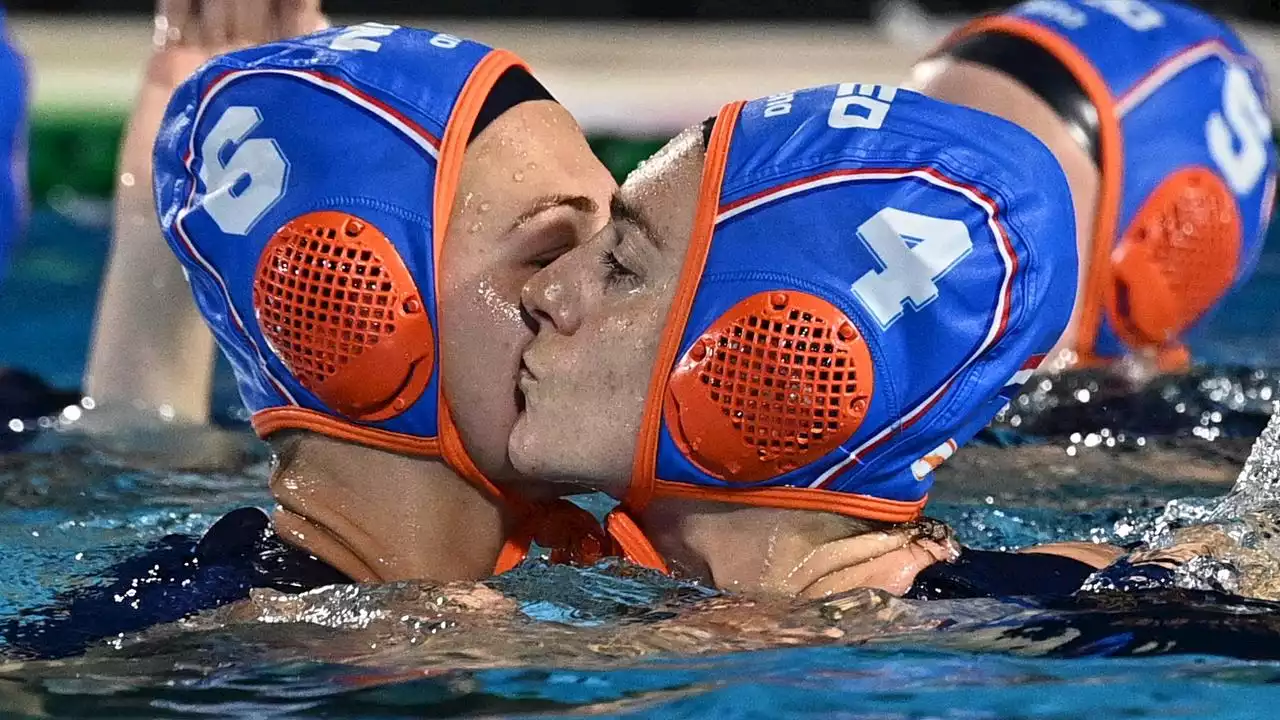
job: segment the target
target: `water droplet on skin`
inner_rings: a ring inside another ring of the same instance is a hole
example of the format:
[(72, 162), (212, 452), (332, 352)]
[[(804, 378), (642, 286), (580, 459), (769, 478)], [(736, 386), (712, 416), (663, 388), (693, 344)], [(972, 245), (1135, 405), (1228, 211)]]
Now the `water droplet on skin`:
[(483, 224), (478, 222), (473, 224), (469, 228), (469, 233), (474, 234), (478, 233), (483, 227)]
[(512, 323), (523, 323), (518, 305), (507, 300), (504, 296), (492, 283), (489, 279), (485, 278), (481, 280), (477, 287), (482, 303), (487, 307), (494, 317)]
[(513, 177), (514, 182), (521, 183), (524, 179), (525, 175), (523, 171), (518, 171), (518, 170), (514, 172)]
[(492, 206), (487, 200), (479, 205), (479, 212), (484, 213), (488, 212)]
[(530, 170), (535, 170), (539, 167), (538, 166), (536, 162), (529, 162), (526, 167)]

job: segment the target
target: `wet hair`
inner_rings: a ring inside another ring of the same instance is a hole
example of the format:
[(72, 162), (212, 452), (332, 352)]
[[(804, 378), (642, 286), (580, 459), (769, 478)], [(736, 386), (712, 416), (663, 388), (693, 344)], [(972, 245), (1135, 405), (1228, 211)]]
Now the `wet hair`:
[(704, 152), (709, 146), (711, 137), (714, 131), (716, 120), (716, 116), (712, 116), (701, 122), (701, 135)]

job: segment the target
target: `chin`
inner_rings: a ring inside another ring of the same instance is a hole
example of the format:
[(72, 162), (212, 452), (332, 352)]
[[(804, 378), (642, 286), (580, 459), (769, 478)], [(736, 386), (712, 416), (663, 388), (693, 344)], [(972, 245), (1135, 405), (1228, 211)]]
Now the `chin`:
[(554, 439), (539, 434), (532, 429), (527, 412), (520, 414), (514, 425), (508, 444), (508, 456), (513, 469), (521, 478), (525, 494), (531, 498), (548, 497), (557, 497), (578, 492), (587, 492), (591, 489), (571, 479), (565, 465), (566, 453), (557, 449)]
[(474, 451), (468, 443), (468, 450), (479, 469), (489, 478), (501, 482), (518, 478), (518, 473), (514, 468), (509, 454), (510, 440), (517, 418), (516, 408), (512, 407), (502, 409), (486, 414), (487, 422), (482, 425), (474, 435), (477, 441)]

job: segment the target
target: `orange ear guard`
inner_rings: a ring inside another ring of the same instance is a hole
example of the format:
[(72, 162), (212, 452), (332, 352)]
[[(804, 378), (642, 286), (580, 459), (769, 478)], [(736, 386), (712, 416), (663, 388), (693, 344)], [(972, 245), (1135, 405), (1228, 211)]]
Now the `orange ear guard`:
[(1114, 284), (1107, 308), (1117, 333), (1130, 346), (1165, 346), (1176, 341), (1179, 336), (1230, 289), (1239, 264), (1243, 231), (1238, 205), (1226, 183), (1208, 168), (1195, 167), (1181, 170), (1166, 179), (1147, 199), (1111, 256)]
[(691, 461), (706, 473), (728, 482), (749, 483), (775, 478), (821, 458), (851, 438), (865, 418), (874, 386), (872, 359), (866, 342), (845, 314), (825, 299), (797, 291), (760, 293), (737, 303), (721, 317), (691, 346), (670, 375), (663, 413), (676, 443)]
[(375, 227), (349, 213), (322, 211), (298, 216), (274, 234), (261, 255), (254, 280), (254, 302), (260, 327), (272, 350), (301, 385), (334, 410), (356, 421), (377, 421), (397, 416), (419, 399), (429, 383), (435, 360), (433, 329), (414, 279), (388, 238)]

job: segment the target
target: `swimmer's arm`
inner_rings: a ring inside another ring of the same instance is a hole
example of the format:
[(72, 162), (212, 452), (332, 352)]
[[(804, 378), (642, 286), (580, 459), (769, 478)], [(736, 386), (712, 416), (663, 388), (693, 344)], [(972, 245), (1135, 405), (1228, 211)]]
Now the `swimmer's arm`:
[(194, 54), (162, 49), (153, 54), (120, 151), (110, 255), (97, 310), (85, 380), (85, 391), (108, 416), (161, 417), (183, 423), (204, 424), (209, 417), (214, 351), (213, 340), (196, 309), (178, 261), (167, 245), (158, 225), (152, 191), (152, 149), (168, 100), (188, 70), (194, 70), (202, 59)]
[(152, 188), (152, 151), (166, 107), (174, 90), (199, 66), (216, 54), (276, 39), (301, 35), (328, 26), (318, 0), (265, 0), (230, 4), (217, 0), (157, 0), (155, 45), (120, 152), (111, 253), (100, 297), (85, 379), (85, 390), (106, 412), (97, 414), (104, 426), (116, 426), (121, 415), (136, 420), (161, 417), (181, 423), (208, 423), (215, 345), (198, 312), (180, 266), (158, 227)]
[(1104, 568), (1114, 562), (1125, 554), (1124, 550), (1113, 545), (1084, 542), (1063, 542), (1030, 547), (1017, 551), (1023, 554), (1036, 554), (1053, 555), (1078, 561), (1096, 569)]

